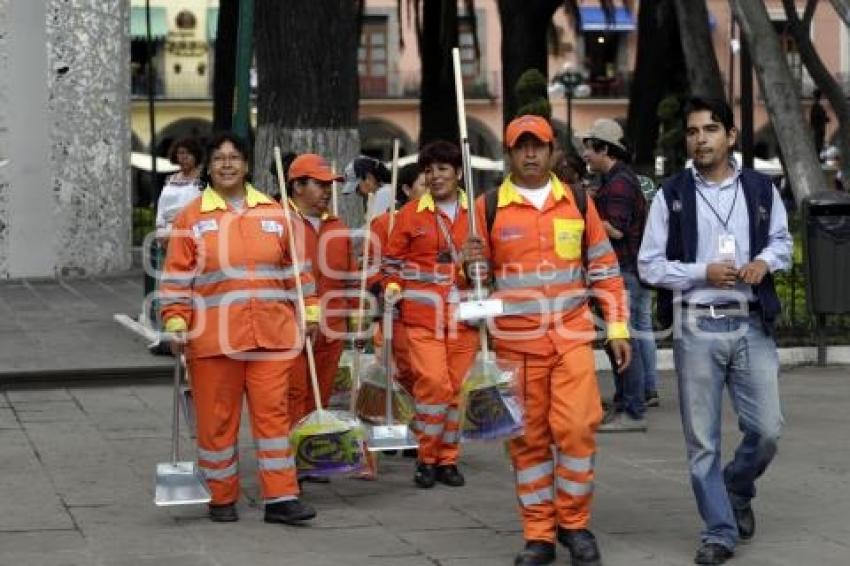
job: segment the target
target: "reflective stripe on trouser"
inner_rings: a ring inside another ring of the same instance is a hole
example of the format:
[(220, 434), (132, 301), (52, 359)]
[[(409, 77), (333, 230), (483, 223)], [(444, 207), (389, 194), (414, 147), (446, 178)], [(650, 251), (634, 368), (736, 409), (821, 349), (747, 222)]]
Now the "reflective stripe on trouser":
[(266, 360), (248, 361), (234, 360), (223, 356), (190, 359), (189, 364), (194, 400), (196, 405), (199, 466), (206, 479), (212, 495), (212, 504), (234, 503), (239, 497), (238, 456), (237, 443), (242, 407), (243, 392), (247, 390), (248, 406), (257, 451), (259, 483), (265, 499), (298, 494), (293, 454), (288, 438), (290, 426), (286, 403), (288, 383), (292, 374), (294, 360)]
[[(313, 348), (321, 401), (324, 408), (328, 406), (337, 370), (344, 345), (341, 340), (329, 340), (320, 333)], [(289, 412), (294, 426), (305, 416), (316, 409), (305, 351), (294, 360), (296, 363), (289, 389)]]
[[(525, 407), (525, 434), (509, 442), (509, 447), (516, 475), (519, 508), (526, 540), (554, 541), (557, 526), (573, 529), (585, 528), (589, 523), (593, 481), (593, 455), (595, 451), (595, 431), (602, 417), (602, 413), (592, 351), (590, 345), (580, 345), (565, 353), (545, 357), (498, 351), (498, 357), (515, 362), (521, 369), (520, 387)], [(556, 447), (553, 455), (552, 444)]]
[(433, 331), (420, 327), (406, 327), (411, 368), (415, 382), (413, 392), (416, 403), (416, 415), (414, 425), (419, 444), (419, 460), (425, 463), (442, 465), (455, 464), (459, 456), (458, 433), (458, 404), (461, 384), (474, 361), (478, 345), (478, 332), (465, 327), (458, 330), (456, 337), (447, 332), (443, 339), (438, 339)]

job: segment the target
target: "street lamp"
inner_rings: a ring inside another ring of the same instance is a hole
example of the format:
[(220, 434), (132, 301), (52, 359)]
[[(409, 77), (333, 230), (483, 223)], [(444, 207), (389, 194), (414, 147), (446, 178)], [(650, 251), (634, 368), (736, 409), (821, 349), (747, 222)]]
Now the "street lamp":
[(563, 67), (553, 78), (553, 82), (549, 85), (549, 93), (552, 94), (561, 91), (565, 97), (567, 102), (567, 136), (572, 136), (572, 101), (574, 97), (584, 97), (590, 94), (590, 87), (584, 81), (584, 76), (582, 72), (577, 69), (571, 64), (567, 63)]

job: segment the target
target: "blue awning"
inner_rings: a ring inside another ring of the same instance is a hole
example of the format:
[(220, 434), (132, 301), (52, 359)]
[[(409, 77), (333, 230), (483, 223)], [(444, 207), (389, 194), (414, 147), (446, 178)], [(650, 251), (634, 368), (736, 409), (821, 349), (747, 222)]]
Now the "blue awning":
[(211, 7), (207, 9), (206, 19), (207, 25), (207, 38), (209, 42), (214, 42), (217, 36), (218, 19), (219, 13), (219, 8), (215, 7)]
[(623, 7), (616, 7), (614, 13), (614, 18), (611, 20), (607, 19), (601, 7), (581, 7), (580, 10), (582, 20), (581, 24), (582, 31), (613, 31), (626, 32), (636, 30), (636, 25), (632, 13)]
[[(143, 7), (131, 7), (130, 18), (130, 35), (133, 40), (147, 40), (147, 28), (146, 9)], [(168, 27), (166, 7), (150, 7), (151, 34), (152, 40), (163, 39), (168, 35)]]

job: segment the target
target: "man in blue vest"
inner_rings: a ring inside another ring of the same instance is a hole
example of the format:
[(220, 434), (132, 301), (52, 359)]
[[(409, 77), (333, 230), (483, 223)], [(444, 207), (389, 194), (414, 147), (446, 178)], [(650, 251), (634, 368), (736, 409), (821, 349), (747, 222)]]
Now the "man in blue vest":
[[(791, 266), (792, 244), (782, 199), (768, 177), (739, 166), (732, 154), (737, 135), (730, 107), (722, 100), (692, 98), (685, 109), (687, 149), (693, 164), (667, 181), (653, 200), (638, 260), (639, 272), (643, 280), (661, 289), (658, 296), (658, 314), (662, 323), (673, 331), (680, 404), (692, 486), (705, 527), (695, 559), (696, 564), (722, 564), (731, 557), (738, 541), (751, 538), (756, 530), (751, 501), (755, 495), (755, 480), (762, 475), (775, 454), (783, 422), (778, 389), (778, 356), (772, 334), (773, 322), (781, 310), (771, 274)], [(731, 462), (721, 469), (720, 448), (723, 385), (727, 385), (744, 436)]]

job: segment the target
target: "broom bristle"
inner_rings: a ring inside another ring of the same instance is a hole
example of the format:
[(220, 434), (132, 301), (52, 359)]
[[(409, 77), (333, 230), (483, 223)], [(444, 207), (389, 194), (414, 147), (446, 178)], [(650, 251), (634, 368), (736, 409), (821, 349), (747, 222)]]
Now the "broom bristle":
[(497, 386), (488, 386), (467, 391), (463, 423), (461, 431), (463, 437), (469, 439), (493, 439), (513, 436), (522, 431), (522, 421), (516, 416), (517, 411), (510, 406), (510, 402), (502, 393)]

